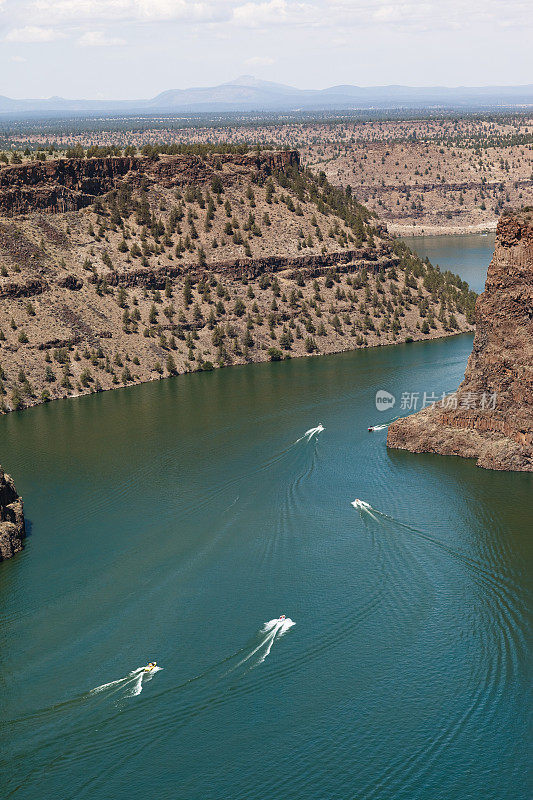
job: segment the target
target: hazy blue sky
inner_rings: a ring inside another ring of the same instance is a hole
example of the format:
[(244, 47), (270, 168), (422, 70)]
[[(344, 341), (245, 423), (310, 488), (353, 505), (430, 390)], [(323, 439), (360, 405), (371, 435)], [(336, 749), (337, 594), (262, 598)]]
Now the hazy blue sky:
[(531, 0), (406, 0), (215, 0), (0, 0), (0, 94), (16, 97), (45, 97), (55, 94), (70, 97), (129, 99), (152, 96), (165, 89), (222, 83), (244, 73), (305, 88), (319, 88), (342, 83), (365, 85), (400, 83), (411, 85), (460, 85), (523, 84), (533, 82), (533, 18)]

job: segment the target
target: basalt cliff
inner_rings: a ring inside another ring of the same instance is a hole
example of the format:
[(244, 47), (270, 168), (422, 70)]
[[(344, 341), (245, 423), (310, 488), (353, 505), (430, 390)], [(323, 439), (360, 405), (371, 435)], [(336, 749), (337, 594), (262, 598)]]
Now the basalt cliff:
[(23, 542), (25, 535), (25, 524), (23, 510), (23, 503), (15, 488), (12, 478), (0, 469), (0, 561), (10, 558), (23, 549)]
[(435, 269), (392, 238), (352, 193), (331, 186), (324, 177), (301, 168), (297, 151), (216, 152), (36, 161), (0, 168), (0, 414), (59, 398), (79, 396), (184, 373), (258, 361), (275, 360), (452, 335), (472, 328), (475, 295), (459, 277)]
[(153, 185), (168, 189), (187, 184), (205, 184), (212, 178), (214, 169), (223, 172), (225, 164), (228, 168), (224, 176), (226, 183), (235, 182), (240, 178), (252, 174), (268, 175), (277, 170), (282, 170), (300, 165), (298, 151), (269, 151), (261, 154), (215, 154), (203, 158), (192, 155), (177, 155), (156, 160), (145, 156), (115, 157), (87, 159), (59, 159), (46, 162), (31, 162), (19, 165), (0, 168), (0, 214), (8, 217), (40, 210), (55, 213), (79, 210), (88, 206), (98, 197), (116, 188), (124, 180), (132, 187), (142, 187), (145, 191)]
[(392, 448), (476, 458), (478, 466), (495, 470), (533, 471), (533, 210), (528, 209), (499, 218), (494, 256), (489, 267), (485, 291), (478, 299), (476, 306), (476, 332), (473, 347), (464, 378), (456, 394), (411, 416), (397, 421), (389, 427), (387, 445)]

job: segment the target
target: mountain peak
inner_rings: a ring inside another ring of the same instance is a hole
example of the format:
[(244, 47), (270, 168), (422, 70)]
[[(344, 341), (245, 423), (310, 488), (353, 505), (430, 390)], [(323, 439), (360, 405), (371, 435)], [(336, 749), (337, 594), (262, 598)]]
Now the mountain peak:
[(252, 75), (248, 75), (244, 74), (231, 81), (225, 83), (224, 86), (238, 86), (268, 90), (275, 90), (282, 93), (292, 93), (299, 90), (287, 85), (260, 79)]
[(252, 75), (248, 75), (244, 74), (237, 77), (231, 81), (226, 82), (225, 86), (226, 85), (256, 86), (260, 85), (264, 83)]

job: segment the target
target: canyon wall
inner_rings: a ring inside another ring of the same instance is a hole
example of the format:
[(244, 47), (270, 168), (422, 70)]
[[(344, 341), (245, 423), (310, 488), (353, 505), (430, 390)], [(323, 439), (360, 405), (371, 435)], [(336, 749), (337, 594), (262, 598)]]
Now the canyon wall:
[[(265, 273), (273, 273), (285, 270), (293, 270), (295, 274), (300, 271), (305, 278), (312, 278), (327, 273), (333, 266), (337, 272), (353, 272), (355, 264), (359, 270), (364, 268), (373, 273), (385, 268), (398, 266), (400, 259), (386, 247), (363, 247), (355, 249), (300, 256), (282, 256), (278, 255), (210, 262), (208, 267), (185, 265), (155, 268), (141, 268), (121, 272), (111, 271), (102, 274), (99, 279), (103, 279), (111, 286), (121, 285), (126, 287), (141, 286), (147, 288), (164, 288), (167, 279), (187, 275), (193, 280), (201, 280), (214, 273), (233, 279), (254, 279)], [(91, 281), (96, 283), (97, 278), (91, 277)], [(37, 293), (40, 287), (35, 287)]]
[(12, 478), (0, 469), (0, 561), (10, 558), (23, 549), (23, 542), (25, 535), (25, 524), (23, 510), (23, 503), (15, 488)]
[(133, 186), (140, 185), (141, 181), (148, 185), (155, 184), (168, 188), (190, 184), (207, 183), (218, 173), (225, 181), (231, 178), (230, 172), (236, 175), (244, 173), (263, 173), (264, 175), (299, 164), (299, 155), (297, 151), (266, 151), (256, 154), (209, 154), (204, 157), (192, 155), (162, 155), (156, 160), (143, 156), (82, 159), (60, 159), (43, 162), (38, 161), (0, 168), (0, 215), (11, 216), (39, 211), (58, 213), (78, 210), (88, 206), (98, 197), (115, 188), (120, 181), (126, 180)]
[(476, 458), (478, 466), (501, 470), (533, 471), (533, 211), (529, 209), (499, 218), (494, 256), (489, 266), (485, 291), (478, 299), (476, 306), (476, 335), (464, 378), (456, 394), (411, 416), (398, 420), (389, 427), (387, 446), (415, 452), (427, 452)]
[[(360, 270), (364, 269), (373, 274), (385, 269), (398, 266), (400, 259), (386, 247), (370, 248), (361, 247), (353, 250), (335, 251), (331, 253), (300, 256), (267, 256), (259, 258), (237, 259), (213, 262), (206, 267), (195, 265), (177, 265), (154, 268), (150, 267), (143, 267), (121, 271), (113, 270), (88, 277), (86, 282), (94, 284), (103, 281), (109, 286), (138, 287), (149, 289), (165, 289), (167, 280), (187, 276), (194, 281), (204, 280), (214, 272), (229, 279), (254, 279), (265, 273), (273, 273), (292, 269), (295, 278), (298, 272), (307, 279), (327, 274), (333, 266), (338, 273), (353, 272), (355, 267)], [(42, 278), (36, 278), (31, 280), (7, 281), (0, 285), (0, 298), (27, 298), (41, 294), (51, 288), (51, 283)], [(54, 281), (55, 285), (75, 291), (81, 289), (84, 284), (84, 279), (69, 274)]]

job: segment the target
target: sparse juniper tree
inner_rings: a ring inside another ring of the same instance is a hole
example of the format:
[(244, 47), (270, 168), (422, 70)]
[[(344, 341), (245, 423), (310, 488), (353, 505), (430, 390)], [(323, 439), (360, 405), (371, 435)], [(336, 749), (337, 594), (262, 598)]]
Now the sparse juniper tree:
[(246, 306), (241, 298), (237, 298), (234, 305), (234, 309), (233, 309), (236, 316), (241, 317), (243, 316), (246, 310)]
[(187, 276), (185, 279), (183, 290), (183, 295), (185, 306), (189, 307), (192, 301), (192, 286), (190, 278)]
[(269, 178), (265, 185), (266, 199), (267, 203), (271, 204), (273, 196), (275, 192), (274, 184), (272, 178)]
[(169, 353), (166, 360), (166, 365), (167, 371), (169, 375), (175, 375), (177, 372), (177, 366), (175, 360), (172, 355), (172, 354)]
[(217, 325), (214, 330), (212, 336), (212, 344), (216, 347), (220, 347), (223, 342), (225, 336), (223, 328)]
[(223, 193), (224, 189), (221, 177), (216, 174), (211, 183), (211, 188), (214, 193), (219, 194)]
[(117, 294), (116, 296), (117, 302), (120, 308), (126, 308), (127, 304), (127, 292), (123, 286), (119, 286), (117, 290)]

